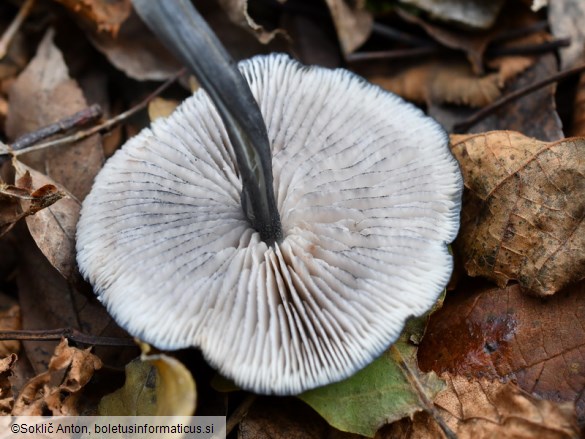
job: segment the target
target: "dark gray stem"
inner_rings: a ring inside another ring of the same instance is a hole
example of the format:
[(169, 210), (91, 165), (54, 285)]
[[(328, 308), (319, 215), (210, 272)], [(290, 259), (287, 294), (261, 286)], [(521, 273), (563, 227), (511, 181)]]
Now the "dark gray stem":
[(274, 194), (270, 146), (264, 121), (259, 108), (246, 81), (231, 58), (213, 32), (189, 0), (132, 0), (135, 9), (146, 24), (194, 73), (202, 87), (210, 97), (223, 121), (236, 155), (243, 186), (242, 195), (242, 206), (247, 217), (253, 226), (260, 234), (262, 239), (270, 245), (282, 238), (282, 231)]

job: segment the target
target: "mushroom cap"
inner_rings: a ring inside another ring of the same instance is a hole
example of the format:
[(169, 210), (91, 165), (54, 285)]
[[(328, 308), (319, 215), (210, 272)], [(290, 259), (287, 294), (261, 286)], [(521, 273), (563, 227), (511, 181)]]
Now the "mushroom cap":
[(105, 165), (83, 205), (77, 233), (78, 264), (115, 320), (130, 333), (163, 350), (198, 346), (210, 363), (242, 387), (260, 393), (293, 394), (348, 377), (380, 355), (398, 337), (408, 317), (422, 315), (432, 307), (450, 277), (453, 262), (446, 245), (454, 239), (458, 230), (462, 188), (461, 172), (448, 147), (448, 137), (440, 125), (412, 105), (345, 70), (306, 67), (284, 55), (258, 56), (239, 64), (265, 119), (272, 150), (274, 189), (285, 238), (269, 248), (245, 219), (240, 200), (241, 186), (235, 156), (223, 124), (207, 95), (199, 90), (166, 119), (159, 119), (125, 144)]

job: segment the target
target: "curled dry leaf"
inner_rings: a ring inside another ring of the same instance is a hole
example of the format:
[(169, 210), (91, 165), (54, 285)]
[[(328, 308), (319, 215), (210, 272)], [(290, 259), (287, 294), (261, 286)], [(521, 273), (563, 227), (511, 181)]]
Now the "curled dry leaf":
[[(58, 121), (88, 107), (81, 89), (76, 82), (70, 78), (63, 56), (53, 42), (54, 31), (49, 30), (43, 38), (35, 56), (10, 89), (9, 98), (10, 105), (6, 125), (6, 132), (9, 138), (13, 139)], [(62, 185), (81, 201), (89, 191), (95, 176), (101, 168), (103, 161), (103, 153), (99, 134), (76, 143), (30, 153), (18, 157), (29, 166), (45, 174)]]
[(69, 347), (67, 340), (63, 339), (55, 350), (47, 371), (38, 375), (25, 384), (14, 405), (13, 415), (22, 416), (39, 416), (49, 414), (63, 416), (74, 416), (78, 414), (77, 402), (82, 389), (93, 376), (95, 371), (102, 367), (102, 361), (90, 352), (91, 348), (82, 350), (74, 347)]
[(573, 112), (572, 134), (576, 136), (585, 136), (585, 75), (581, 75), (577, 89), (575, 97)]
[[(41, 188), (33, 192), (31, 196), (40, 193), (52, 202), (27, 217), (27, 225), (32, 236), (40, 249), (54, 267), (67, 279), (74, 279), (77, 274), (75, 258), (75, 231), (80, 209), (80, 203), (62, 187), (58, 187), (57, 183), (44, 175), (16, 160), (12, 161), (18, 178), (23, 178), (27, 176), (31, 181), (31, 187), (40, 186)], [(24, 199), (21, 203), (23, 211), (26, 211), (29, 201)], [(55, 199), (61, 199), (59, 203), (52, 205)], [(28, 209), (35, 207), (34, 200)]]
[(365, 9), (365, 0), (348, 1), (342, 0), (326, 0), (335, 26), (342, 51), (346, 55), (353, 52), (363, 44), (369, 36), (372, 30), (373, 18), (369, 12)]
[(474, 291), (459, 291), (454, 293), (443, 308), (432, 316), (418, 351), (419, 364), (422, 370), (481, 378), (514, 380), (521, 388), (537, 396), (559, 402), (575, 403), (580, 424), (585, 425), (585, 283), (581, 283), (544, 300), (522, 293), (518, 284), (505, 289), (485, 288)]
[(98, 409), (100, 415), (105, 416), (191, 416), (195, 410), (197, 396), (194, 379), (188, 369), (177, 359), (164, 355), (144, 355), (131, 362), (126, 366), (126, 379), (124, 386), (101, 400)]
[[(0, 331), (11, 330), (17, 330), (22, 329), (21, 320), (21, 312), (20, 307), (16, 301), (7, 295), (0, 294)], [(0, 358), (6, 357), (14, 353), (18, 353), (20, 349), (20, 342), (17, 340), (0, 340)]]
[(122, 24), (128, 17), (132, 9), (131, 0), (54, 0), (65, 6), (75, 17), (83, 22), (92, 24), (98, 32), (106, 32), (110, 34), (115, 38)]
[(12, 411), (14, 403), (14, 397), (12, 387), (9, 378), (12, 374), (12, 369), (17, 359), (17, 355), (13, 353), (0, 359), (0, 416), (9, 415)]
[(219, 3), (226, 12), (231, 21), (235, 24), (243, 28), (251, 31), (261, 43), (266, 44), (270, 42), (276, 35), (282, 31), (278, 30), (270, 31), (266, 30), (263, 26), (259, 25), (248, 13), (248, 0), (219, 0)]
[(522, 286), (542, 295), (550, 295), (567, 285), (585, 278), (585, 221), (585, 138), (576, 138), (555, 142), (542, 142), (512, 131), (495, 131), (476, 135), (455, 135), (451, 137), (453, 153), (461, 165), (466, 189), (462, 213), (462, 222), (459, 236), (455, 243), (463, 257), (468, 274), (472, 276), (484, 276), (497, 282), (502, 288), (511, 280), (517, 280)]
[(54, 203), (65, 195), (58, 190), (56, 186), (52, 184), (46, 184), (36, 189), (32, 186), (32, 179), (29, 173), (24, 172), (16, 183), (16, 185), (10, 185), (0, 182), (0, 237), (10, 230), (18, 220), (38, 212)]
[(430, 14), (434, 18), (449, 23), (453, 23), (467, 28), (488, 29), (493, 25), (504, 3), (504, 0), (477, 0), (471, 2), (467, 0), (451, 0), (447, 1), (427, 0), (399, 0), (402, 2), (417, 7)]
[[(472, 381), (460, 376), (450, 376), (446, 374), (442, 377), (448, 382), (448, 388), (439, 394), (434, 401), (438, 413), (459, 439), (494, 438), (524, 438), (571, 439), (578, 435), (573, 405), (569, 403), (556, 404), (552, 402), (535, 398), (520, 389), (514, 384), (484, 379)], [(444, 433), (425, 411), (415, 415), (413, 419), (405, 419), (384, 429), (380, 435), (380, 439), (400, 437), (404, 439), (423, 438), (445, 438)]]

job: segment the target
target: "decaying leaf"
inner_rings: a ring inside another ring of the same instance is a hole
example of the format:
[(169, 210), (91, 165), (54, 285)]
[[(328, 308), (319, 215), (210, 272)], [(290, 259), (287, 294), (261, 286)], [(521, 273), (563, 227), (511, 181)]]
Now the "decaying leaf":
[(62, 4), (80, 20), (87, 23), (91, 23), (95, 27), (98, 32), (106, 32), (110, 34), (114, 37), (116, 36), (122, 23), (126, 20), (132, 10), (131, 1), (129, 0), (54, 0)]
[(77, 402), (81, 389), (87, 384), (94, 374), (94, 372), (102, 367), (102, 361), (90, 352), (91, 348), (81, 349), (70, 347), (65, 339), (57, 346), (49, 364), (47, 371), (33, 378), (24, 386), (15, 403), (12, 415), (21, 416), (39, 416), (47, 414), (65, 416), (74, 416), (78, 414)]
[(488, 29), (493, 25), (504, 3), (504, 0), (476, 0), (471, 2), (467, 0), (399, 0), (403, 3), (418, 7), (429, 14), (435, 19), (454, 24), (467, 28)]
[[(0, 331), (9, 330), (17, 330), (22, 329), (21, 318), (21, 312), (20, 307), (14, 299), (4, 294), (0, 294)], [(17, 340), (0, 340), (0, 358), (3, 358), (19, 352), (20, 348), (20, 342)]]
[(321, 417), (308, 407), (297, 400), (290, 398), (269, 399), (259, 399), (254, 403), (245, 416), (239, 426), (238, 439), (319, 439), (323, 438), (332, 439), (360, 439), (364, 436), (339, 431), (328, 425)]
[(16, 185), (10, 185), (0, 182), (0, 236), (9, 231), (17, 221), (30, 215), (34, 215), (41, 210), (46, 208), (60, 199), (64, 194), (58, 190), (55, 185), (49, 184), (34, 189), (30, 174), (25, 172), (20, 176), (20, 180), (16, 182)]
[(541, 295), (550, 295), (567, 285), (585, 278), (585, 196), (585, 138), (576, 138), (548, 143), (526, 137), (519, 133), (507, 131), (496, 131), (475, 135), (452, 136), (452, 150), (461, 165), (466, 189), (463, 206), (461, 230), (456, 245), (463, 257), (468, 274), (472, 276), (484, 276), (496, 281), (502, 288), (511, 280), (517, 280), (523, 286)]
[(558, 38), (570, 38), (571, 44), (567, 47), (560, 49), (559, 54), (561, 62), (561, 69), (564, 70), (574, 67), (585, 61), (585, 29), (582, 22), (585, 18), (585, 3), (580, 0), (564, 0), (562, 1), (551, 1), (548, 10), (548, 20), (553, 34)]
[(182, 66), (148, 29), (133, 11), (122, 25), (116, 37), (103, 33), (89, 33), (88, 36), (93, 45), (108, 58), (111, 63), (131, 78), (143, 81), (148, 80), (164, 80), (169, 78)]
[(162, 354), (160, 355), (145, 355), (133, 361), (126, 366), (126, 380), (124, 386), (113, 393), (104, 397), (100, 402), (98, 410), (100, 415), (105, 416), (191, 416), (195, 410), (197, 397), (194, 380), (188, 369), (177, 359)]
[(14, 397), (11, 382), (10, 384), (9, 378), (12, 374), (12, 369), (17, 359), (17, 355), (13, 353), (0, 359), (0, 416), (8, 415), (12, 412), (14, 401)]
[(513, 380), (523, 389), (537, 396), (557, 402), (570, 402), (575, 404), (580, 423), (585, 426), (585, 282), (576, 285), (545, 299), (523, 294), (520, 287), (516, 285), (503, 289), (483, 287), (477, 290), (455, 291), (444, 307), (432, 316), (418, 351), (419, 364), (422, 370), (480, 378)]
[[(36, 55), (10, 89), (9, 100), (10, 105), (6, 125), (6, 133), (12, 139), (58, 121), (88, 106), (81, 90), (75, 81), (70, 78), (62, 54), (53, 42), (53, 30), (48, 30), (38, 48)], [(78, 199), (82, 200), (89, 191), (95, 176), (101, 168), (103, 161), (103, 153), (99, 134), (76, 143), (30, 153), (18, 158), (27, 165), (48, 176), (63, 186)]]
[(148, 106), (148, 112), (149, 118), (151, 122), (161, 117), (168, 117), (176, 108), (179, 104), (179, 102), (175, 100), (171, 100), (158, 97), (150, 102)]
[(243, 28), (251, 31), (261, 43), (266, 44), (270, 42), (277, 34), (283, 31), (277, 30), (269, 31), (255, 21), (248, 13), (248, 0), (219, 0), (219, 3), (226, 12), (231, 21), (235, 24)]
[[(579, 436), (575, 418), (573, 405), (569, 403), (558, 404), (548, 401), (534, 398), (511, 383), (504, 383), (483, 379), (471, 381), (463, 377), (444, 375), (449, 387), (439, 394), (434, 401), (439, 415), (456, 435), (457, 439), (503, 438), (528, 439), (532, 438), (569, 439)], [(384, 429), (379, 439), (400, 438), (404, 439), (425, 438), (447, 438), (428, 413), (422, 412), (414, 415), (413, 420), (406, 419)]]
[(372, 30), (373, 18), (370, 13), (365, 10), (365, 0), (325, 0), (328, 6), (334, 23), (342, 50), (345, 55), (351, 53), (361, 46), (368, 38)]
[[(434, 373), (425, 374), (419, 371), (416, 361), (416, 343), (422, 336), (427, 317), (409, 320), (401, 336), (392, 348), (375, 361), (362, 370), (345, 380), (303, 393), (299, 397), (313, 408), (334, 427), (340, 430), (372, 437), (380, 427), (424, 409), (424, 405), (417, 390), (412, 384), (412, 379), (417, 379), (428, 399), (432, 400), (437, 393), (443, 389), (443, 384)], [(415, 377), (406, 376), (403, 367), (396, 358), (396, 351), (411, 372)]]

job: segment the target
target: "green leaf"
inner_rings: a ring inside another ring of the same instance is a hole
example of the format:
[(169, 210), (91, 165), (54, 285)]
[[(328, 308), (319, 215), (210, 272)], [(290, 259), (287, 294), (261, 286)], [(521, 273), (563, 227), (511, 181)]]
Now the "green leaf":
[[(378, 429), (382, 426), (426, 408), (425, 398), (432, 401), (437, 393), (444, 389), (445, 385), (434, 373), (425, 374), (420, 371), (416, 363), (416, 345), (423, 335), (429, 315), (408, 321), (400, 337), (393, 347), (372, 363), (346, 380), (302, 393), (299, 397), (313, 408), (331, 425), (340, 430), (373, 437)], [(443, 302), (441, 298), (435, 309)]]

